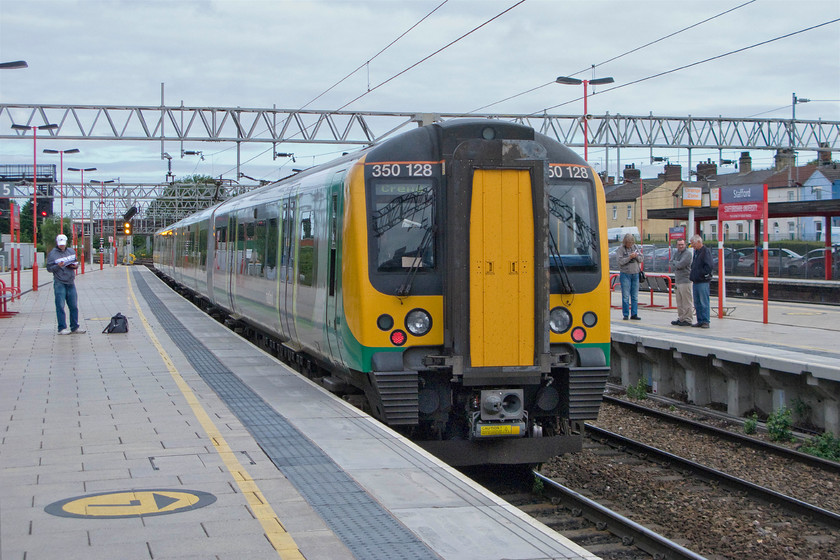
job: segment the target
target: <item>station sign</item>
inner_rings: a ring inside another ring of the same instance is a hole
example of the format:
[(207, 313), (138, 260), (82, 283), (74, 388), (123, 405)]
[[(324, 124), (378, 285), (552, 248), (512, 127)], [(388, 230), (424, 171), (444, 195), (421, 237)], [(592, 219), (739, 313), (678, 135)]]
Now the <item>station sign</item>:
[(720, 195), (720, 188), (710, 188), (710, 206), (714, 208), (719, 207)]
[(686, 226), (677, 226), (675, 227), (669, 227), (669, 239), (672, 240), (681, 240), (679, 239), (686, 240)]
[(682, 203), (684, 207), (700, 207), (702, 204), (702, 187), (694, 187), (684, 186), (682, 193)]
[(729, 187), (720, 189), (720, 204), (718, 212), (719, 220), (723, 221), (759, 219), (764, 217), (764, 190), (763, 185), (753, 185), (749, 186)]

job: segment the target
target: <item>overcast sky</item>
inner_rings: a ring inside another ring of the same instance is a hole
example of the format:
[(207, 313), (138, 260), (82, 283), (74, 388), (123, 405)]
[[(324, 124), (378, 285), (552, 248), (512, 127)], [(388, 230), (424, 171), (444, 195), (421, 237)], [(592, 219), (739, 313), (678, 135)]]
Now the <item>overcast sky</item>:
[[(165, 83), (166, 105), (300, 108), (371, 58), (414, 25), (418, 25), (368, 65), (307, 107), (313, 109), (337, 109), (512, 6), (512, 10), (352, 104), (345, 109), (377, 111), (534, 113), (580, 114), (582, 88), (549, 83), (561, 74), (586, 78), (610, 76), (620, 85), (840, 18), (839, 0), (632, 0), (448, 0), (123, 0), (0, 0), (0, 61), (27, 60), (28, 70), (0, 70), (0, 101), (8, 103), (83, 105), (160, 105), (161, 83)], [(790, 118), (792, 92), (812, 102), (797, 105), (796, 118), (840, 121), (840, 21), (694, 67), (590, 97), (589, 112), (599, 114)], [(80, 148), (83, 153), (65, 158), (65, 165), (98, 167), (94, 179), (120, 178), (124, 182), (162, 182), (166, 171), (158, 142), (42, 141), (38, 148)], [(203, 151), (207, 157), (172, 160), (176, 177), (198, 173), (234, 178), (235, 149), (217, 143), (184, 147)], [(243, 173), (272, 180), (288, 174), (291, 164), (280, 170), (267, 145), (243, 146)], [(342, 147), (289, 145), (277, 148), (298, 154), (298, 167), (324, 162), (342, 151)], [(1, 140), (0, 163), (31, 163), (32, 147), (28, 141)], [(616, 60), (601, 63), (743, 4), (747, 5)], [(642, 164), (649, 153), (622, 151), (622, 163)], [(772, 152), (753, 152), (754, 168), (770, 166)], [(686, 150), (668, 154), (672, 162), (688, 163)], [(603, 150), (590, 149), (590, 161), (597, 165), (604, 157)], [(694, 150), (692, 162), (720, 154)], [(59, 163), (41, 153), (38, 163)], [(723, 153), (722, 158), (737, 159), (737, 153)]]

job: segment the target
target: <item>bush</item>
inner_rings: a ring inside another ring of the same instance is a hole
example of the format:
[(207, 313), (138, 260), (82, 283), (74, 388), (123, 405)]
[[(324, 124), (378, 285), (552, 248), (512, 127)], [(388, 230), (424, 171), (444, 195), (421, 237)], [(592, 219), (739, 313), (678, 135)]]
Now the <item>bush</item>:
[(792, 411), (784, 406), (771, 414), (767, 421), (767, 428), (771, 440), (776, 441), (795, 441), (792, 432)]
[(744, 432), (747, 434), (755, 434), (757, 429), (758, 417), (755, 411), (744, 423)]
[(539, 496), (542, 496), (545, 490), (543, 480), (538, 477), (534, 475), (532, 486), (532, 493)]
[(643, 400), (647, 398), (647, 384), (645, 378), (640, 378), (635, 386), (632, 385), (627, 387), (627, 396), (632, 399), (637, 400)]
[(801, 451), (826, 459), (840, 462), (840, 438), (836, 438), (832, 433), (826, 432), (814, 438), (800, 448)]

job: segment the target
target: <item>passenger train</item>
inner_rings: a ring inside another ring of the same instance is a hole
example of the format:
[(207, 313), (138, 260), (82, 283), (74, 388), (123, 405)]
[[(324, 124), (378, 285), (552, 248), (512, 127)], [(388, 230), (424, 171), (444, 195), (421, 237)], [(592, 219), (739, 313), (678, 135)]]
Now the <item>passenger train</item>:
[(562, 453), (580, 449), (584, 421), (597, 416), (609, 368), (610, 351), (609, 292), (604, 191), (598, 175), (570, 149), (524, 125), (492, 120), (451, 120), (421, 127), (208, 208), (155, 233), (154, 264), (156, 271), (213, 314), (257, 340), (263, 347), (298, 365), (303, 372), (451, 464), (535, 464)]

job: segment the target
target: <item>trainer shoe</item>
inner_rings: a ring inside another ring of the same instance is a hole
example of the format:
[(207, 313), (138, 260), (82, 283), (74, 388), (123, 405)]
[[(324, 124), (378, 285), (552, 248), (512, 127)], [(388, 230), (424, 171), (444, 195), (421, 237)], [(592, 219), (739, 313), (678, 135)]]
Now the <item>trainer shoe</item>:
[(68, 328), (65, 328), (59, 331), (58, 332), (59, 335), (67, 335), (71, 334), (72, 331)]
[(633, 315), (629, 318), (632, 320), (641, 320), (641, 318), (640, 317), (636, 315)]
[(78, 328), (76, 329), (71, 331), (71, 334), (82, 334), (86, 333), (86, 330), (82, 328)]
[(706, 329), (710, 328), (710, 324), (705, 322), (700, 324), (700, 328), (704, 328)]
[(671, 321), (671, 324), (676, 326), (680, 326), (682, 325), (682, 321), (678, 320), (675, 320)]

